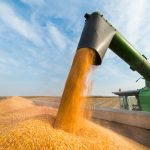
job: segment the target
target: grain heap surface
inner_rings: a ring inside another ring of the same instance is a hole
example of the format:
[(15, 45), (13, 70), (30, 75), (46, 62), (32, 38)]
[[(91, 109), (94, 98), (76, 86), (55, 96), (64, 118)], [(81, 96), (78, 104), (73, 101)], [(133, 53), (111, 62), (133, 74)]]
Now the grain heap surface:
[(39, 117), (44, 115), (45, 118), (48, 115), (56, 115), (57, 111), (56, 109), (52, 108), (51, 108), (44, 106), (43, 107), (34, 105), (30, 100), (20, 97), (14, 96), (16, 97), (12, 97), (5, 99), (7, 100), (1, 100), (0, 103), (0, 110), (3, 110), (1, 111), (0, 112), (0, 133), (1, 135), (5, 134), (15, 127), (18, 123), (28, 119), (33, 118)]
[(31, 101), (22, 97), (16, 96), (12, 97), (9, 97), (5, 100), (4, 101), (0, 101), (0, 109), (1, 113), (5, 113), (20, 109), (24, 108), (33, 107), (33, 105)]
[[(141, 145), (123, 137), (103, 127), (86, 120), (82, 120), (82, 126), (77, 130), (76, 135), (71, 134), (66, 132), (62, 130), (57, 130), (53, 128), (53, 125), (57, 111), (51, 107), (41, 106), (37, 106), (31, 103), (31, 107), (25, 104), (28, 100), (17, 96), (18, 101), (15, 101), (16, 97), (12, 97), (11, 100), (14, 99), (13, 103), (19, 106), (18, 100), (20, 104), (24, 104), (21, 109), (21, 106), (14, 109), (12, 105), (11, 110), (4, 113), (0, 113), (0, 150), (37, 150), (35, 149), (43, 150), (47, 149), (48, 150), (99, 150), (109, 150), (107, 149), (116, 150), (136, 150), (146, 150), (146, 148)], [(8, 99), (5, 107), (10, 106)], [(7, 101), (1, 101), (0, 105), (4, 105), (2, 103)]]

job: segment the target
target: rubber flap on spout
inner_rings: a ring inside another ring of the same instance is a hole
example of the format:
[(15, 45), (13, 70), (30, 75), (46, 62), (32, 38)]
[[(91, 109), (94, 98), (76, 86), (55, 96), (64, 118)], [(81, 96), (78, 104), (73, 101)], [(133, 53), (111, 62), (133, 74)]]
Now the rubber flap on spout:
[(91, 14), (85, 14), (85, 19), (86, 17), (84, 28), (82, 32), (82, 34), (78, 45), (77, 50), (81, 48), (90, 48), (94, 50), (95, 50), (96, 54), (96, 59), (94, 63), (94, 65), (100, 65), (102, 62), (102, 60), (111, 41), (116, 32), (116, 29), (103, 18), (104, 17), (97, 12), (95, 12), (90, 15)]

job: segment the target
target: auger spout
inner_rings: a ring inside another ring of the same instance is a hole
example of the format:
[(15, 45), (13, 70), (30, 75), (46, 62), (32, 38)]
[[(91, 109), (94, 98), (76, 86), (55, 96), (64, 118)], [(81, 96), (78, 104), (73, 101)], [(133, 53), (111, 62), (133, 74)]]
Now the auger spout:
[(123, 60), (128, 64), (129, 64), (131, 69), (138, 72), (140, 74), (147, 80), (150, 81), (150, 64), (145, 56), (141, 54), (113, 27), (100, 13), (96, 12), (95, 12), (91, 14), (92, 15), (86, 14), (85, 17), (86, 19), (84, 28), (80, 39), (79, 44), (77, 49), (84, 48), (90, 48), (96, 51), (96, 56), (97, 56), (94, 64), (96, 65), (100, 65), (107, 50), (109, 48)]

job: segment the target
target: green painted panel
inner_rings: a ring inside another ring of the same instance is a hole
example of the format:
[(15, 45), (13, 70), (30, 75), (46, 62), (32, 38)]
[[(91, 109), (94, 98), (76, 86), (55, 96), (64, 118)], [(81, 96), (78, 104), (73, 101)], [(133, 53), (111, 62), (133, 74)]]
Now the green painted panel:
[(145, 83), (146, 87), (149, 87), (150, 89), (150, 81), (146, 80), (145, 79)]
[(141, 90), (139, 94), (140, 104), (142, 111), (149, 111), (150, 113), (150, 88), (144, 87), (146, 88), (141, 89)]

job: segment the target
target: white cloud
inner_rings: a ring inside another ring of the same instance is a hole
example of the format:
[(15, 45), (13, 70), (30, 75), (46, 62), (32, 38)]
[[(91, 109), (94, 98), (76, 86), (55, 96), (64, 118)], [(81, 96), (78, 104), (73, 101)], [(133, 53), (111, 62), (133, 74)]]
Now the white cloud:
[(44, 0), (21, 0), (22, 2), (30, 5), (39, 5), (39, 6), (43, 4), (44, 2)]
[(18, 17), (14, 10), (8, 5), (3, 3), (0, 3), (0, 19), (10, 28), (14, 30), (25, 37), (26, 38), (32, 42), (36, 45), (43, 44), (43, 43), (39, 36), (36, 32), (34, 28), (33, 28), (31, 24), (22, 19)]
[(5, 57), (0, 56), (0, 63), (4, 65), (5, 63), (5, 65), (18, 66), (18, 62), (14, 59), (10, 57), (9, 56)]
[(55, 46), (62, 50), (65, 48), (66, 48), (67, 43), (65, 43), (69, 40), (59, 31), (59, 29), (51, 23), (48, 24), (49, 39)]
[(136, 40), (141, 36), (140, 34), (141, 28), (142, 30), (142, 25), (145, 20), (146, 9), (147, 5), (147, 0), (141, 0), (139, 1), (135, 0), (131, 0), (133, 1), (129, 1), (129, 6), (127, 10), (125, 12), (126, 22), (125, 26), (128, 37), (132, 37), (133, 40), (131, 40), (136, 42)]
[[(71, 64), (73, 55), (79, 39), (84, 22), (84, 13), (89, 12), (89, 13), (96, 10), (100, 10), (107, 19), (134, 45), (136, 46), (140, 46), (140, 49), (145, 49), (144, 54), (147, 53), (150, 57), (149, 48), (149, 38), (148, 34), (150, 30), (149, 25), (150, 20), (147, 16), (149, 11), (146, 6), (148, 1), (144, 0), (132, 0), (134, 1), (126, 0), (114, 0), (112, 3), (112, 0), (93, 0), (93, 2), (69, 0), (64, 1), (40, 0), (20, 0), (25, 4), (32, 7), (26, 7), (31, 10), (31, 14), (28, 15), (30, 21), (25, 20), (24, 14), (18, 14), (17, 10), (20, 6), (12, 2), (13, 6), (10, 4), (0, 2), (0, 24), (1, 22), (0, 31), (1, 35), (0, 44), (2, 48), (0, 51), (4, 51), (6, 45), (6, 50), (14, 53), (14, 55), (4, 56), (0, 55), (0, 68), (7, 70), (7, 66), (10, 66), (10, 71), (17, 67), (19, 72), (23, 71), (27, 74), (33, 72), (38, 74), (42, 74), (39, 80), (34, 79), (35, 82), (44, 81), (46, 86), (49, 79), (51, 85), (43, 88), (48, 89), (54, 89), (53, 86), (60, 88), (60, 84), (63, 85), (62, 81), (65, 81)], [(108, 52), (104, 59), (103, 65), (97, 68), (95, 87), (93, 92), (99, 95), (103, 94), (107, 95), (119, 88), (126, 89), (135, 89), (140, 86), (134, 83), (135, 81), (140, 75), (129, 70), (129, 66), (123, 62), (112, 52)], [(54, 93), (58, 94), (58, 89), (55, 89)], [(16, 36), (10, 36), (10, 30), (12, 34)], [(28, 40), (33, 43), (32, 47)], [(22, 40), (21, 36), (27, 40)], [(52, 90), (47, 93), (51, 94)], [(14, 4), (16, 9), (13, 8)], [(9, 33), (9, 34), (2, 34), (4, 33)], [(138, 44), (142, 42), (142, 45)], [(140, 41), (136, 42), (140, 39)]]

